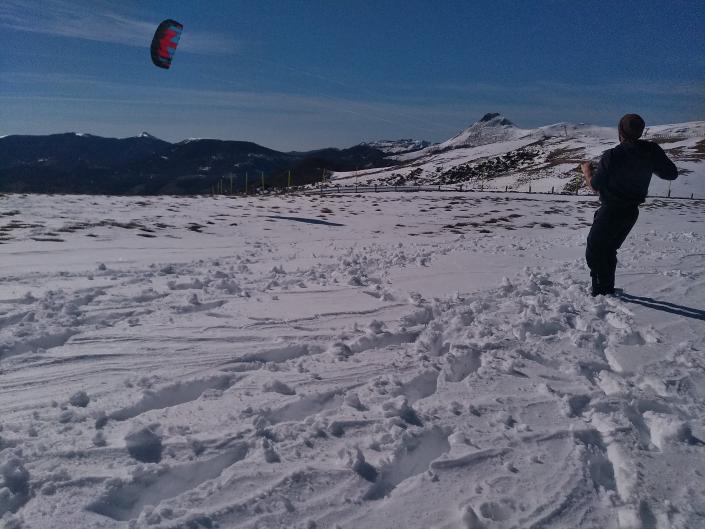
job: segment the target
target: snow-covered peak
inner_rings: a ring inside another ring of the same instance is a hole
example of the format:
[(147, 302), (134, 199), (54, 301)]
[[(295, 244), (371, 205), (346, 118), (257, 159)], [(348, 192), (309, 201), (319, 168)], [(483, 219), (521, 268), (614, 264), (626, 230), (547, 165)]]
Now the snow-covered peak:
[(525, 135), (527, 131), (518, 128), (509, 120), (499, 113), (487, 113), (479, 120), (475, 122), (456, 136), (438, 145), (438, 149), (442, 150), (461, 147), (470, 147), (511, 140)]
[(148, 133), (148, 132), (143, 131), (136, 137), (140, 138), (144, 138), (157, 139), (156, 137)]
[(515, 126), (511, 121), (507, 119), (499, 113), (487, 113), (478, 121), (474, 125), (480, 124), (484, 124), (484, 126), (498, 126), (513, 127)]

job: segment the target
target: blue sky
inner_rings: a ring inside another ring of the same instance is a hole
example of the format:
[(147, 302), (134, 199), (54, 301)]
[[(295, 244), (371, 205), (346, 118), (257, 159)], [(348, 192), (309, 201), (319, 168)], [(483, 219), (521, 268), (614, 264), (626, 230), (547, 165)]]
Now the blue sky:
[[(705, 1), (505, 1), (265, 0), (154, 1), (54, 0), (1, 0), (0, 5), (0, 134), (37, 134), (74, 131), (121, 137), (145, 131), (171, 141), (194, 137), (248, 140), (281, 150), (353, 145), (365, 140), (411, 137), (436, 141), (447, 139), (487, 112), (500, 112), (523, 128), (564, 121), (613, 125), (623, 113), (638, 112), (651, 124), (705, 119)], [(185, 27), (171, 70), (165, 71), (152, 66), (148, 49), (154, 29), (164, 18), (174, 18)]]

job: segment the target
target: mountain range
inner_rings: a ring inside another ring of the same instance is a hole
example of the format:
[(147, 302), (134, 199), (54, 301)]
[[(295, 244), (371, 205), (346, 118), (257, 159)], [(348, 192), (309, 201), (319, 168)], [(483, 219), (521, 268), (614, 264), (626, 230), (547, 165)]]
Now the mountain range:
[[(389, 155), (396, 164), (389, 167), (337, 172), (331, 175), (332, 185), (456, 185), (474, 189), (583, 193), (587, 193), (579, 166), (585, 160), (597, 161), (604, 151), (618, 144), (617, 128), (596, 126), (583, 123), (557, 123), (532, 129), (519, 128), (507, 118), (497, 113), (488, 113), (455, 136), (443, 142), (410, 152)], [(679, 168), (679, 178), (671, 183), (654, 178), (651, 185), (652, 194), (705, 198), (705, 120), (685, 123), (650, 126), (644, 131), (644, 139), (658, 143)]]
[(364, 144), (345, 149), (331, 148), (305, 152), (280, 152), (250, 142), (207, 139), (191, 139), (176, 143), (168, 143), (144, 132), (134, 137), (118, 139), (78, 133), (68, 133), (36, 136), (12, 135), (0, 138), (0, 192), (120, 194), (203, 194), (218, 188), (236, 191), (260, 186), (263, 178), (267, 187), (287, 185), (291, 172), (293, 185), (304, 185), (318, 180), (329, 172), (389, 166), (396, 163), (383, 151)]
[[(134, 137), (118, 139), (77, 133), (68, 133), (39, 136), (15, 135), (0, 137), (0, 192), (119, 194), (199, 194), (251, 190), (264, 186), (307, 185), (322, 181), (342, 185), (354, 183), (397, 184), (467, 184), (490, 188), (519, 189), (533, 184), (534, 188), (572, 192), (580, 187), (579, 161), (598, 158), (602, 152), (617, 143), (616, 128), (594, 126), (581, 123), (558, 123), (534, 129), (521, 129), (499, 113), (488, 113), (452, 138), (438, 144), (410, 139), (366, 142), (346, 149), (331, 148), (302, 152), (281, 152), (249, 142), (208, 139), (190, 139), (175, 143), (166, 142), (144, 132)], [(648, 127), (644, 137), (658, 142), (676, 162), (687, 181), (705, 193), (705, 121)]]

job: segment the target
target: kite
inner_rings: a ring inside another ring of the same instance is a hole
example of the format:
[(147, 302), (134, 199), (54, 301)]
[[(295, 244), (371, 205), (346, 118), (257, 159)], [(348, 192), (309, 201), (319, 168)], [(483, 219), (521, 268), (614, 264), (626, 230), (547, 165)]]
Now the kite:
[(183, 25), (171, 19), (167, 19), (160, 23), (154, 35), (151, 46), (151, 58), (155, 66), (166, 69), (170, 68), (174, 53), (178, 44), (183, 29)]

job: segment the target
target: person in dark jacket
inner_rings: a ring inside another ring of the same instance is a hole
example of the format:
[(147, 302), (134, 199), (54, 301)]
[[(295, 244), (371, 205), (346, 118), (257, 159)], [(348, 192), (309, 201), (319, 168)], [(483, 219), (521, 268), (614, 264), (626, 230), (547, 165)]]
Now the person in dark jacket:
[(594, 216), (594, 221), (587, 239), (586, 258), (592, 280), (592, 296), (614, 294), (615, 273), (617, 262), (617, 252), (636, 223), (639, 213), (639, 205), (645, 201), (653, 173), (666, 180), (675, 180), (677, 176), (677, 168), (658, 144), (640, 139), (646, 124), (638, 114), (627, 114), (620, 119), (618, 127), (620, 144), (604, 152), (595, 171), (589, 162), (583, 162), (581, 166), (587, 185), (599, 194), (601, 204)]

